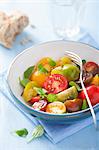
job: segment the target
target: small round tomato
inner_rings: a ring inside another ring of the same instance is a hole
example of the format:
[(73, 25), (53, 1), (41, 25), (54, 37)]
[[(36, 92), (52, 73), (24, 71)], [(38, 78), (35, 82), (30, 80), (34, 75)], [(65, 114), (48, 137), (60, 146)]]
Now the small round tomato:
[(36, 82), (40, 87), (43, 87), (43, 85), (45, 81), (49, 75), (48, 73), (44, 73), (39, 71), (36, 71), (32, 74), (31, 79), (31, 80)]
[(66, 89), (67, 89), (68, 85), (68, 83), (66, 79), (63, 75), (59, 74), (54, 74), (50, 76), (49, 76), (45, 82), (44, 83), (44, 87), (48, 92), (49, 93), (54, 93), (55, 94), (60, 92)]
[(98, 64), (97, 64), (94, 62), (88, 62), (84, 64), (84, 69), (88, 72), (92, 73), (94, 75), (98, 73), (99, 73), (99, 68)]
[(40, 101), (36, 102), (32, 105), (33, 109), (38, 110), (45, 111), (47, 106), (47, 101), (45, 100), (38, 100)]
[(62, 66), (66, 64), (71, 64), (72, 62), (72, 60), (68, 57), (66, 56), (61, 57), (59, 60), (58, 60), (56, 64), (58, 65), (56, 66)]
[(69, 80), (67, 81), (74, 81), (78, 79), (79, 77), (80, 70), (79, 69), (76, 65), (70, 64), (65, 64), (63, 67), (63, 72), (64, 76)]
[[(87, 92), (92, 105), (97, 105), (95, 104), (99, 103), (99, 87), (94, 85), (92, 85), (87, 87), (86, 88)], [(81, 91), (79, 94), (79, 98), (84, 99), (86, 99), (86, 97), (84, 93), (84, 91)]]
[(30, 101), (32, 97), (36, 96), (37, 94), (36, 90), (33, 88), (37, 85), (34, 81), (30, 81), (30, 83), (29, 81), (24, 89), (23, 94), (24, 95), (22, 95), (25, 101)]
[(58, 102), (53, 102), (48, 104), (46, 108), (46, 112), (56, 114), (61, 114), (66, 112), (66, 108), (64, 104), (65, 103), (60, 102), (56, 101)]
[(40, 96), (35, 96), (37, 97), (32, 97), (32, 98), (29, 102), (30, 104), (34, 104), (34, 103), (39, 101), (40, 100)]
[(74, 99), (72, 100), (68, 100), (64, 103), (66, 107), (66, 110), (69, 112), (75, 112), (81, 110), (82, 104), (83, 103), (82, 99)]

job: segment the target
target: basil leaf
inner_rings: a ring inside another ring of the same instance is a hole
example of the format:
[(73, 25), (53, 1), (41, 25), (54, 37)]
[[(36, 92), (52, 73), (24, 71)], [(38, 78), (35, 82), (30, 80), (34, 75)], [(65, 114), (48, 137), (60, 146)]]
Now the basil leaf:
[(43, 126), (39, 125), (35, 127), (32, 134), (32, 137), (27, 141), (28, 143), (37, 138), (42, 136), (44, 134), (44, 130)]
[(75, 86), (78, 91), (81, 91), (82, 90), (78, 84), (73, 81), (70, 81), (69, 84), (69, 86), (72, 86), (70, 87)]
[(56, 62), (54, 60), (50, 59), (49, 60), (50, 67), (51, 66), (53, 67), (56, 66)]
[(34, 87), (34, 88), (43, 100), (44, 97), (46, 97), (46, 93), (47, 91), (45, 89), (41, 88)]
[(25, 78), (21, 80), (19, 76), (19, 81), (22, 86), (25, 87), (30, 80), (26, 78)]
[(16, 130), (15, 132), (18, 136), (22, 137), (26, 137), (28, 134), (28, 130), (26, 128), (22, 128), (24, 129)]
[(84, 99), (83, 102), (82, 106), (82, 110), (89, 108), (88, 107), (88, 105), (86, 99)]
[(24, 73), (24, 78), (29, 78), (31, 75), (33, 71), (35, 66), (30, 66)]
[(42, 64), (40, 64), (38, 65), (38, 69), (40, 72), (47, 73), (49, 72), (44, 68)]
[(57, 95), (55, 94), (48, 94), (47, 98), (48, 102), (52, 102), (57, 101)]

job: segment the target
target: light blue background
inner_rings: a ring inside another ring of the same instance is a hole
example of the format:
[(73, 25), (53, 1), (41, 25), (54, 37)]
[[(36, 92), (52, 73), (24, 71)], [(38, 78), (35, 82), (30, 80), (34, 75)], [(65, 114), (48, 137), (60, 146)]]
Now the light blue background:
[[(33, 125), (15, 108), (12, 105), (1, 93), (0, 96), (0, 150), (53, 150), (98, 150), (99, 148), (99, 132), (96, 133), (96, 132), (92, 125), (71, 136), (67, 138), (61, 142), (55, 145), (51, 143), (48, 139), (43, 136), (43, 137), (34, 141), (29, 144), (26, 143), (26, 139), (24, 139), (17, 137), (12, 136), (11, 131), (22, 128), (26, 127), (30, 132), (31, 133), (33, 129), (34, 125)], [(2, 10), (8, 12), (13, 11), (11, 10), (17, 9), (21, 10), (27, 13), (30, 18), (30, 24), (34, 24), (37, 28), (33, 29), (29, 26), (20, 36), (18, 36), (12, 48), (13, 49), (7, 49), (1, 46), (0, 47), (0, 71), (8, 67), (11, 61), (15, 56), (26, 48), (35, 44), (42, 42), (59, 39), (54, 34), (51, 21), (50, 14), (50, 2), (46, 0), (34, 0), (26, 2), (26, 1), (13, 2), (12, 0), (11, 0), (6, 3), (0, 3), (0, 10)], [(99, 28), (99, 20), (98, 22), (99, 14), (99, 1), (97, 0), (87, 0), (86, 4), (84, 8), (84, 16), (82, 13), (83, 19), (81, 19), (81, 25), (87, 29), (87, 30), (97, 43), (99, 42)], [(20, 44), (20, 40), (27, 36), (32, 37), (33, 41), (29, 43), (24, 46)]]

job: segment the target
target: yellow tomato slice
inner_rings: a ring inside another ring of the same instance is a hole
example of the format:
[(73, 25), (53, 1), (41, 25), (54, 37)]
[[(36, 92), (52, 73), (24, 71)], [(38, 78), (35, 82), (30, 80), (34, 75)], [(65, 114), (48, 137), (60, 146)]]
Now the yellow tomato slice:
[(61, 57), (59, 60), (58, 60), (56, 64), (58, 65), (56, 66), (62, 66), (66, 64), (71, 64), (72, 62), (72, 60), (68, 57), (66, 56)]
[(45, 81), (49, 75), (48, 73), (44, 73), (39, 71), (37, 71), (33, 73), (31, 77), (31, 80), (36, 82), (40, 87), (43, 87), (43, 85)]
[(46, 108), (46, 112), (56, 114), (61, 114), (66, 112), (66, 108), (64, 104), (64, 103), (56, 101), (56, 102), (49, 103)]
[(22, 95), (25, 101), (27, 101), (27, 102), (31, 100), (31, 98), (37, 95), (37, 93), (35, 89), (34, 88), (35, 86), (38, 87), (37, 83), (35, 81), (31, 81), (28, 83), (27, 84), (23, 92), (23, 95)]
[(93, 78), (91, 84), (95, 84), (93, 85), (99, 86), (99, 75), (97, 73)]

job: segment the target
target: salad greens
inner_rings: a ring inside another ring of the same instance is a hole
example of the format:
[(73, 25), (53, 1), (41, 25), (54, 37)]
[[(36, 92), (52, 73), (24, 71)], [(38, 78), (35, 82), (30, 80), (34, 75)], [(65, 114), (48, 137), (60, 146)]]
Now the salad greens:
[(50, 58), (49, 61), (50, 66), (53, 66), (51, 67), (56, 66), (56, 62)]
[(22, 81), (19, 76), (19, 81), (22, 86), (25, 87), (30, 80), (29, 79), (34, 70), (34, 67), (36, 66), (31, 66), (27, 69), (26, 70), (24, 73)]
[(88, 105), (86, 99), (84, 99), (83, 102), (82, 106), (82, 110), (89, 108), (88, 107)]
[(77, 90), (77, 91), (81, 91), (82, 90), (80, 86), (75, 82), (74, 81), (70, 81), (69, 84), (71, 86), (75, 86)]
[(44, 68), (42, 64), (40, 64), (38, 65), (38, 69), (40, 72), (47, 73), (49, 72)]
[(47, 98), (48, 102), (53, 102), (58, 100), (56, 99), (58, 99), (56, 94), (48, 94)]
[(16, 130), (15, 132), (18, 136), (22, 137), (26, 137), (28, 134), (28, 130), (26, 128), (22, 128), (24, 129)]
[(24, 73), (24, 78), (30, 78), (31, 75), (33, 71), (35, 66), (30, 66)]

